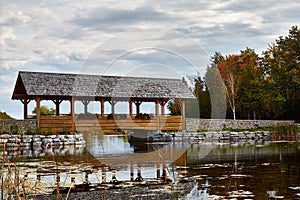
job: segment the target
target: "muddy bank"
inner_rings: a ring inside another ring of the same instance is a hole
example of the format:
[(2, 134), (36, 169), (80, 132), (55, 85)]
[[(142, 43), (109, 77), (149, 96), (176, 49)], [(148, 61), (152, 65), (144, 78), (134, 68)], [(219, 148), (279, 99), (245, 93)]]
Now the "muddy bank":
[[(76, 199), (85, 200), (98, 199), (115, 200), (119, 199), (130, 200), (145, 200), (151, 199), (155, 200), (170, 199), (183, 199), (190, 193), (193, 188), (195, 184), (193, 181), (188, 181), (184, 183), (179, 183), (177, 184), (157, 182), (149, 182), (139, 183), (132, 185), (132, 183), (126, 183), (119, 185), (111, 186), (113, 185), (107, 185), (107, 190), (104, 185), (91, 191), (79, 192), (75, 192), (65, 193), (59, 194), (59, 199)], [(48, 199), (56, 199), (58, 194), (51, 194), (53, 195), (41, 196), (37, 196), (33, 198), (39, 200)]]

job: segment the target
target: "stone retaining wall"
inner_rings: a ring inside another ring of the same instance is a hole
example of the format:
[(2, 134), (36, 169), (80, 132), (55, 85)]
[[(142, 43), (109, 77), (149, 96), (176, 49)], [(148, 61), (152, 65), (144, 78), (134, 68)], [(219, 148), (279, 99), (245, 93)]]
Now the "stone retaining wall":
[(0, 135), (0, 145), (4, 146), (6, 150), (13, 150), (13, 151), (21, 149), (21, 150), (25, 149), (29, 149), (46, 148), (54, 146), (85, 145), (85, 142), (83, 138), (83, 135), (79, 133), (71, 133), (67, 135), (46, 135), (48, 136), (40, 135), (14, 135), (4, 134)]
[(36, 119), (28, 119), (24, 120), (0, 120), (0, 134), (3, 133), (11, 133), (16, 134), (21, 132), (21, 133), (25, 132), (29, 130), (33, 130), (32, 131), (36, 130)]
[(269, 127), (282, 125), (284, 126), (288, 125), (292, 125), (296, 122), (292, 121), (286, 121), (266, 120), (234, 120), (222, 119), (224, 120), (218, 119), (203, 119), (191, 118), (187, 118), (186, 121), (186, 131), (208, 130), (222, 130), (223, 128), (230, 129), (248, 129), (262, 127)]
[(214, 131), (209, 131), (207, 132), (180, 132), (174, 133), (173, 137), (175, 141), (190, 140), (188, 141), (196, 142), (200, 140), (203, 141), (209, 142), (226, 141), (232, 141), (236, 142), (239, 141), (243, 142), (253, 140), (251, 143), (255, 141), (270, 141), (271, 132), (267, 131), (260, 131), (252, 132), (248, 131), (240, 132), (218, 131), (220, 132)]
[[(291, 125), (295, 123), (294, 121), (286, 121), (264, 120), (236, 120), (206, 119), (190, 118), (186, 118), (186, 131), (209, 130), (221, 130), (224, 128), (229, 129), (247, 129), (261, 127), (268, 127), (282, 125)], [(0, 133), (10, 133), (14, 134), (21, 133), (25, 132), (29, 130), (33, 131), (36, 130), (36, 119), (27, 119), (25, 120), (0, 120)]]
[(60, 155), (62, 156), (78, 154), (82, 152), (85, 145), (85, 141), (82, 134), (76, 133), (71, 133), (67, 135), (46, 135), (48, 136), (40, 135), (18, 135), (0, 134), (0, 146), (3, 152), (2, 153), (5, 159), (10, 159), (16, 157), (42, 157), (46, 155)]

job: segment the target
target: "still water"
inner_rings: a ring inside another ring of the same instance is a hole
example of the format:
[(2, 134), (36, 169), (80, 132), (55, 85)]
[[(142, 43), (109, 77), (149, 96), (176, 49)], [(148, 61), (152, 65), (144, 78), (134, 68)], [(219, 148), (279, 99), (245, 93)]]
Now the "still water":
[(73, 154), (56, 152), (42, 157), (34, 157), (22, 159), (21, 171), (28, 177), (48, 184), (47, 189), (51, 184), (54, 188), (59, 176), (60, 186), (68, 186), (73, 183), (81, 183), (85, 181), (94, 184), (112, 181), (113, 176), (120, 181), (132, 181), (142, 176), (143, 180), (160, 180), (163, 175), (175, 183), (186, 179), (198, 181), (199, 189), (204, 185), (208, 186), (208, 193), (218, 199), (269, 199), (269, 197), (289, 199), (300, 199), (300, 142), (277, 142), (248, 140), (232, 142), (228, 141), (220, 142), (212, 142), (181, 140), (168, 143), (161, 143), (137, 145), (129, 144), (127, 136), (89, 134), (84, 136), (86, 141), (86, 147), (78, 150)]
[(143, 147), (137, 147), (129, 144), (126, 137), (118, 136), (101, 136), (93, 135), (86, 138), (87, 144), (86, 148), (91, 155), (102, 162), (107, 163), (110, 168), (115, 170), (118, 179), (123, 180), (130, 180), (130, 168), (133, 169), (135, 175), (140, 170), (143, 178), (157, 178), (158, 173), (162, 174), (166, 167), (169, 176), (174, 182), (185, 177), (191, 177), (198, 182), (200, 186), (208, 183), (210, 186), (209, 194), (221, 197), (240, 197), (256, 199), (268, 199), (271, 195), (276, 198), (293, 199), (300, 198), (300, 143), (294, 142), (287, 142), (251, 141), (227, 142), (201, 142), (177, 141), (166, 144), (144, 144)]

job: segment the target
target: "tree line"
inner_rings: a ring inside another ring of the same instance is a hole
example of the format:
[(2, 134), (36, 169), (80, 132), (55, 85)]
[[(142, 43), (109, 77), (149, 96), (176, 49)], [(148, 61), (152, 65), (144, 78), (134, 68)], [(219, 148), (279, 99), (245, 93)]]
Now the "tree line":
[[(300, 29), (296, 26), (292, 26), (289, 33), (286, 37), (281, 36), (272, 44), (268, 46), (267, 50), (263, 51), (261, 55), (257, 54), (254, 49), (247, 48), (241, 51), (237, 54), (222, 55), (220, 52), (216, 52), (211, 58), (211, 62), (207, 68), (205, 75), (202, 77), (198, 75), (188, 77), (188, 80), (191, 84), (190, 88), (197, 100), (187, 102), (186, 111), (188, 117), (213, 118), (223, 118), (223, 114), (221, 107), (225, 105), (226, 115), (224, 117), (234, 119), (268, 119), (273, 120), (275, 119), (300, 121)], [(180, 113), (179, 101), (172, 101), (167, 105), (172, 114), (175, 115)], [(211, 108), (216, 108), (214, 112)]]

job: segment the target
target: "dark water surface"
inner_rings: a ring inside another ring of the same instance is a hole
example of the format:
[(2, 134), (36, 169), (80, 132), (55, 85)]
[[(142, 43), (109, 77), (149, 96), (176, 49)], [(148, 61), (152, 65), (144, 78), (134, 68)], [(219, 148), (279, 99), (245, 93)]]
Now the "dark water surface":
[(60, 186), (68, 187), (74, 183), (79, 184), (85, 182), (96, 184), (112, 181), (113, 177), (120, 181), (131, 181), (140, 176), (145, 180), (159, 180), (166, 175), (174, 183), (181, 182), (186, 179), (198, 181), (199, 190), (203, 190), (205, 184), (209, 194), (217, 199), (268, 199), (272, 194), (275, 198), (294, 199), (300, 199), (300, 143), (293, 142), (246, 141), (232, 142), (228, 141), (220, 142), (192, 142), (188, 140), (178, 140), (168, 143), (145, 144), (135, 145), (129, 144), (127, 136), (107, 135), (101, 135), (89, 134), (84, 136), (87, 146), (74, 154), (59, 152), (71, 152), (64, 149), (58, 150), (54, 153), (46, 154), (42, 157), (35, 157), (20, 159), (20, 172), (26, 174), (29, 179), (39, 180), (45, 188), (55, 187), (59, 178)]
[[(168, 174), (173, 181), (177, 181), (185, 177), (191, 177), (199, 182), (199, 190), (202, 184), (210, 184), (209, 194), (219, 196), (219, 198), (256, 199), (267, 199), (271, 196), (275, 196), (275, 198), (294, 199), (300, 199), (300, 143), (296, 142), (269, 142), (259, 141), (221, 142), (202, 142), (194, 143), (181, 141), (177, 141), (155, 148), (150, 144), (148, 144), (149, 153), (145, 150), (141, 151), (128, 143), (125, 137), (111, 136), (91, 136), (87, 141), (87, 150), (101, 162), (102, 156), (105, 163), (108, 155), (120, 161), (115, 165), (125, 165), (119, 169), (124, 173), (117, 176), (120, 179), (129, 179), (129, 171), (128, 160), (123, 160), (129, 155), (134, 156), (130, 163), (134, 166), (134, 170), (141, 170), (142, 176), (153, 178), (157, 177), (157, 169), (161, 175), (166, 167)], [(177, 155), (165, 163), (163, 159), (157, 160), (157, 164), (150, 162), (147, 158), (152, 151), (164, 158), (171, 158), (177, 150), (183, 154)], [(135, 162), (134, 157), (138, 157), (139, 154), (146, 158), (144, 162), (139, 160)], [(161, 153), (169, 152), (169, 155)], [(157, 149), (163, 150), (159, 153)]]
[(197, 151), (198, 147), (193, 146), (188, 150), (187, 157), (189, 169), (188, 170), (188, 175), (193, 176), (204, 175), (206, 180), (208, 180), (211, 185), (210, 194), (214, 194), (222, 196), (230, 196), (230, 194), (244, 193), (249, 194), (249, 197), (253, 196), (254, 199), (268, 199), (267, 192), (272, 193), (274, 190), (276, 198), (293, 199), (300, 199), (299, 192), (300, 194), (300, 147), (298, 143), (279, 142), (281, 143), (271, 143), (265, 146), (259, 145), (249, 145), (245, 144), (240, 146), (231, 145), (219, 146), (214, 147), (212, 151), (204, 158), (200, 159), (197, 158)]

